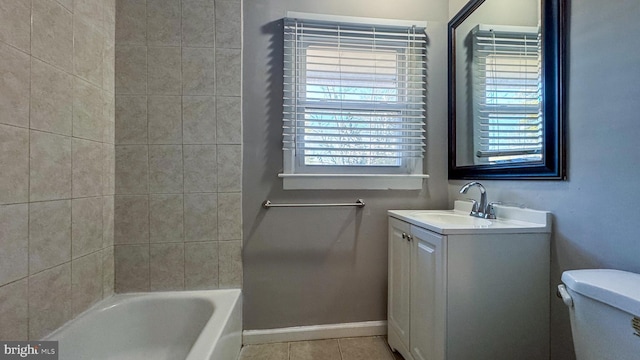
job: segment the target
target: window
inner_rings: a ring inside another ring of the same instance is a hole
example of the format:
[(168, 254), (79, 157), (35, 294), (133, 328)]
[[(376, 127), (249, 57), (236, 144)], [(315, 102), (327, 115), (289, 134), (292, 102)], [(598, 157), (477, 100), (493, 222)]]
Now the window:
[(507, 28), (484, 25), (478, 25), (473, 31), (473, 64), (474, 81), (473, 85), (474, 107), (474, 149), (477, 164), (531, 161), (542, 161), (543, 125), (541, 112), (540, 55), (540, 45), (538, 29), (532, 28), (511, 26)]
[(422, 188), (422, 167), (425, 143), (426, 43), (424, 27), (410, 26), (376, 25), (343, 21), (339, 22), (313, 19), (286, 18), (284, 33), (284, 84), (283, 129), (284, 171), (282, 175), (286, 188)]

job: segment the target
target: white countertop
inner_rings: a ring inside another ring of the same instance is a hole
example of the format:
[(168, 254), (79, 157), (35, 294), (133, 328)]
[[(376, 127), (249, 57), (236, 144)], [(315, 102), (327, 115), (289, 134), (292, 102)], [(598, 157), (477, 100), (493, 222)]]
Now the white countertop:
[(453, 210), (389, 210), (388, 215), (434, 232), (442, 234), (480, 234), (503, 233), (549, 233), (551, 229), (551, 213), (547, 212), (524, 208), (495, 205), (495, 211), (497, 219), (483, 219), (469, 216), (471, 202), (457, 201)]

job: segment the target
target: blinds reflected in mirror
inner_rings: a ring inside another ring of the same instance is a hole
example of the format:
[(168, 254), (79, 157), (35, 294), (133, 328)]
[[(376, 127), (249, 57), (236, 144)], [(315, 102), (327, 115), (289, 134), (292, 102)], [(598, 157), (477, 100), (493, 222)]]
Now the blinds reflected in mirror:
[(542, 161), (543, 131), (543, 121), (541, 109), (541, 84), (540, 80), (541, 62), (541, 44), (538, 29), (534, 27), (478, 25), (472, 32), (473, 52), (472, 78), (474, 129), (474, 152), (476, 156), (476, 164), (531, 161)]

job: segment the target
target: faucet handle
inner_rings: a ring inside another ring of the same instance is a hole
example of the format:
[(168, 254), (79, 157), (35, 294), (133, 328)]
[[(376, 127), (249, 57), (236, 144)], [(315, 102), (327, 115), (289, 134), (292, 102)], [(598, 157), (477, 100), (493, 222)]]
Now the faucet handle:
[(476, 215), (479, 211), (479, 206), (478, 202), (474, 199), (470, 198), (466, 198), (465, 200), (473, 202), (472, 203), (472, 208), (471, 212), (472, 214), (476, 213)]
[(487, 219), (496, 219), (494, 205), (500, 205), (503, 203), (499, 201), (494, 201), (496, 202), (490, 202), (488, 203), (485, 215), (486, 220)]

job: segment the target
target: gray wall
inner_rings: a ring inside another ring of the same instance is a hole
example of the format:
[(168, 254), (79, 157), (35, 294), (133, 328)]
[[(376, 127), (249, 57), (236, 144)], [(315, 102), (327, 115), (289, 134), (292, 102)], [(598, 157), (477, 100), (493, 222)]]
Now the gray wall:
[[(555, 287), (559, 282), (563, 270), (583, 268), (611, 268), (640, 272), (640, 243), (635, 219), (640, 198), (637, 188), (640, 171), (639, 123), (640, 99), (640, 40), (636, 34), (640, 29), (637, 20), (640, 15), (640, 4), (635, 0), (608, 2), (593, 0), (572, 1), (570, 18), (568, 104), (568, 182), (484, 181), (490, 200), (512, 201), (525, 204), (529, 207), (551, 211), (555, 215), (552, 242), (552, 263), (549, 293), (551, 297), (551, 339), (552, 359), (573, 359), (568, 312), (560, 300), (555, 298)], [(463, 181), (450, 181), (450, 203), (461, 196), (457, 193)]]
[(116, 93), (115, 270), (116, 292), (225, 288), (242, 286), (241, 241), (241, 25), (241, 0), (119, 0), (117, 4), (115, 89)]
[(81, 1), (14, 0), (1, 2), (0, 12), (0, 340), (39, 339), (101, 299), (113, 293), (114, 95), (114, 47), (115, 1), (91, 0)]
[[(449, 4), (444, 0), (404, 0), (400, 1), (368, 0), (245, 0), (244, 5), (244, 168), (243, 187), (244, 242), (244, 327), (248, 330), (386, 319), (387, 277), (387, 210), (402, 208), (441, 208), (447, 205), (446, 158), (446, 26)], [(428, 50), (428, 130), (426, 170), (431, 176), (421, 191), (282, 191), (282, 181), (276, 176), (282, 170), (282, 33), (281, 20), (288, 10), (352, 16), (427, 20), (430, 42)], [(347, 209), (262, 209), (260, 205), (266, 199), (279, 202), (351, 202), (363, 197), (367, 205), (363, 210)]]

